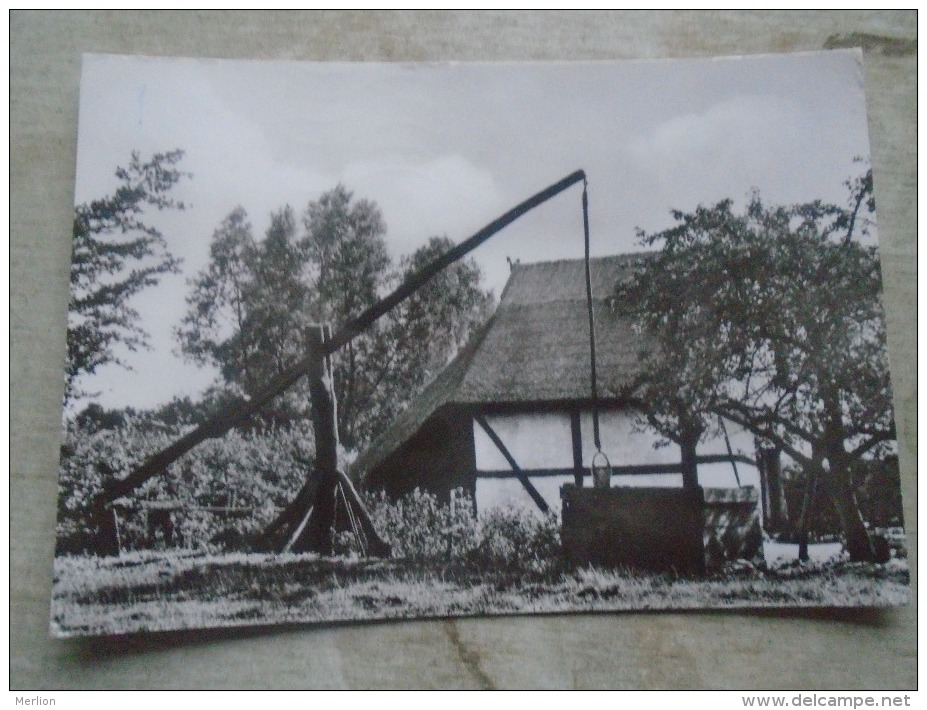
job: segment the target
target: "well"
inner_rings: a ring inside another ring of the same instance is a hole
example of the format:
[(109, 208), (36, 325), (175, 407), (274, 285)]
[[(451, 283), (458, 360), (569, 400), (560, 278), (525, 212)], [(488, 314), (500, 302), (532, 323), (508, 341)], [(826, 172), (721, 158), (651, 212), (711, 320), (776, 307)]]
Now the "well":
[(757, 491), (751, 487), (733, 489), (673, 488), (577, 488), (571, 483), (560, 488), (563, 506), (561, 536), (565, 556), (572, 564), (608, 567), (625, 566), (656, 571), (673, 571), (683, 574), (701, 574), (734, 559), (755, 559), (760, 552), (762, 542)]

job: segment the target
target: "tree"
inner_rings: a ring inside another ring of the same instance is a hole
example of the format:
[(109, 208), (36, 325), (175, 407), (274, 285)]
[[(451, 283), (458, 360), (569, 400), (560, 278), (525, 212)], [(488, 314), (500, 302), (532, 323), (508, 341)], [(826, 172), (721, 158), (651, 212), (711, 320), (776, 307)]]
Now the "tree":
[(188, 282), (192, 290), (186, 299), (189, 309), (175, 333), (184, 355), (199, 365), (214, 365), (222, 369), (223, 378), (229, 381), (240, 378), (245, 392), (254, 386), (250, 362), (254, 354), (251, 335), (246, 326), (246, 317), (250, 309), (247, 299), (247, 292), (252, 278), (253, 264), (257, 252), (251, 225), (243, 208), (239, 206), (230, 213), (213, 233), (208, 266)]
[(857, 504), (852, 483), (853, 470), (869, 458), (889, 453), (894, 435), (878, 257), (869, 234), (873, 209), (871, 171), (847, 184), (851, 196), (846, 207), (813, 202), (789, 207), (766, 207), (755, 193), (743, 214), (736, 214), (729, 199), (689, 214), (673, 212), (678, 226), (655, 234), (638, 233), (643, 245), (663, 247), (650, 258), (643, 259), (633, 278), (616, 286), (615, 307), (638, 321), (648, 340), (637, 393), (650, 423), (672, 440), (709, 431), (719, 417), (736, 423), (783, 450), (815, 478), (834, 500), (852, 560), (872, 560), (874, 552)]
[[(274, 376), (305, 356), (307, 328), (313, 323), (343, 324), (358, 315), (398, 282), (452, 246), (448, 238), (434, 238), (394, 268), (385, 244), (386, 227), (376, 203), (355, 199), (350, 191), (340, 185), (310, 203), (302, 216), (303, 232), (297, 235), (294, 216), (288, 208), (274, 214), (265, 240), (254, 242), (244, 210), (236, 209), (214, 232), (209, 265), (190, 282), (189, 310), (176, 332), (183, 353), (196, 363), (216, 365), (227, 388), (248, 396)], [(479, 288), (482, 275), (471, 259), (449, 267), (412, 298), (355, 339), (333, 357), (339, 431), (342, 443), (349, 449), (360, 448), (390, 422), (419, 388), (443, 366), (489, 313), (493, 297)], [(308, 393), (299, 390), (288, 395), (287, 415), (304, 416)]]
[[(294, 365), (304, 356), (305, 331), (313, 320), (314, 298), (307, 283), (307, 266), (304, 247), (299, 243), (293, 211), (288, 206), (273, 213), (264, 239), (257, 243), (252, 236), (252, 228), (244, 208), (236, 207), (222, 222), (212, 235), (209, 264), (189, 281), (188, 311), (174, 332), (182, 353), (196, 364), (217, 366), (228, 392), (249, 398), (256, 393), (275, 375)], [(290, 395), (281, 406), (264, 415), (270, 418), (300, 416), (306, 411)]]
[[(387, 315), (383, 321), (357, 341), (354, 350), (358, 357), (361, 387), (355, 391), (357, 407), (352, 420), (353, 430), (358, 441), (368, 441), (387, 426), (405, 407), (409, 400), (439, 373), (491, 314), (494, 301), (493, 294), (480, 288), (483, 276), (475, 260), (467, 259), (448, 266)], [(434, 237), (410, 255), (403, 257), (391, 280), (392, 285), (403, 281), (454, 246), (447, 237)]]
[[(473, 330), (489, 316), (493, 295), (480, 289), (481, 273), (473, 259), (451, 265), (383, 319), (347, 345), (333, 359), (339, 430), (344, 446), (356, 449), (368, 442), (402, 410), (411, 397), (443, 367), (469, 337)], [(433, 237), (393, 269), (385, 243), (386, 227), (376, 203), (357, 199), (341, 184), (309, 205), (304, 216), (306, 235), (304, 242), (312, 275), (318, 320), (336, 325), (348, 321), (373, 304), (389, 289), (454, 246), (447, 237)]]
[[(341, 184), (308, 205), (303, 218), (305, 236), (303, 240), (315, 301), (314, 314), (317, 322), (338, 325), (356, 316), (375, 303), (389, 284), (392, 264), (385, 243), (386, 227), (377, 204), (364, 199), (354, 200), (353, 194)], [(382, 326), (376, 325), (350, 343), (333, 358), (335, 390), (338, 406), (338, 423), (341, 440), (349, 448), (356, 448), (370, 438), (370, 428), (364, 423), (377, 396), (378, 374), (384, 353)]]
[[(472, 258), (453, 263), (443, 270), (391, 313), (387, 322), (391, 349), (385, 362), (391, 374), (387, 385), (402, 391), (415, 391), (428, 382), (441, 371), (491, 314), (494, 302), (493, 294), (480, 288), (483, 276), (479, 267)], [(451, 249), (455, 244), (445, 236), (432, 237), (412, 254), (402, 259), (398, 279), (404, 280)], [(398, 409), (389, 413), (390, 420), (397, 413)]]
[(317, 305), (316, 314), (320, 321), (343, 322), (376, 302), (388, 278), (391, 261), (385, 244), (386, 226), (376, 204), (368, 200), (354, 200), (353, 194), (341, 184), (309, 204), (303, 216), (305, 235), (302, 241), (311, 270), (312, 283)]
[[(400, 344), (407, 355), (406, 360), (412, 360), (411, 351), (421, 352), (415, 370), (422, 373), (424, 379), (430, 379), (455, 356), (459, 347), (468, 341), (474, 330), (490, 316), (493, 303), (492, 294), (479, 288), (483, 277), (479, 267), (473, 258), (456, 262), (444, 269), (395, 310), (394, 320), (404, 331)], [(402, 261), (402, 280), (406, 279), (453, 248), (455, 244), (445, 236), (430, 238), (428, 242)]]
[(158, 283), (162, 275), (179, 271), (179, 260), (171, 255), (161, 232), (145, 220), (146, 209), (184, 209), (184, 202), (170, 198), (170, 192), (181, 178), (188, 175), (176, 167), (184, 153), (176, 150), (166, 153), (158, 153), (145, 162), (136, 151), (132, 153), (128, 166), (116, 169), (119, 186), (113, 194), (75, 207), (67, 345), (65, 403), (85, 393), (78, 388), (78, 380), (107, 364), (126, 365), (119, 353), (120, 347), (132, 351), (147, 347), (147, 334), (138, 324), (138, 314), (131, 304), (133, 298), (141, 291)]
[(248, 335), (252, 366), (249, 373), (252, 380), (252, 386), (263, 387), (271, 377), (291, 367), (306, 356), (305, 339), (307, 329), (315, 320), (313, 315), (314, 295), (308, 283), (305, 249), (298, 238), (295, 215), (288, 205), (271, 215), (271, 224), (264, 239), (256, 246), (251, 263), (251, 280), (247, 282), (245, 296), (248, 306), (243, 329)]

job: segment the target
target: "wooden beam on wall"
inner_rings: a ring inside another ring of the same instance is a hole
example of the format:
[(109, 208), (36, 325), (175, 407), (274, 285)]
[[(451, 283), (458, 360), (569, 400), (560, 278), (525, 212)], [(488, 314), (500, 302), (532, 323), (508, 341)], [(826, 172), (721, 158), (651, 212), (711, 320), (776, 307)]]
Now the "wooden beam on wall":
[[(612, 473), (617, 476), (667, 474), (680, 474), (682, 470), (682, 463), (667, 463), (665, 464), (645, 464), (612, 466)], [(726, 455), (708, 455), (695, 457), (698, 465), (712, 463), (729, 463), (733, 460), (748, 465), (756, 465), (753, 460), (745, 456), (737, 455), (730, 457)], [(568, 476), (576, 470), (562, 467), (560, 468), (519, 468), (525, 475), (536, 477)], [(512, 475), (512, 471), (505, 469), (496, 469), (492, 470), (477, 470), (477, 478), (507, 478)], [(590, 475), (587, 469), (582, 469), (583, 476)]]
[(583, 478), (584, 474), (582, 449), (581, 419), (579, 410), (573, 410), (570, 415), (572, 446), (574, 481), (577, 488), (581, 488), (583, 484)]
[(475, 420), (486, 433), (506, 459), (517, 477), (540, 510), (544, 513), (549, 512), (549, 507), (546, 502), (533, 485), (527, 475), (524, 473), (497, 434), (481, 414), (475, 414)]

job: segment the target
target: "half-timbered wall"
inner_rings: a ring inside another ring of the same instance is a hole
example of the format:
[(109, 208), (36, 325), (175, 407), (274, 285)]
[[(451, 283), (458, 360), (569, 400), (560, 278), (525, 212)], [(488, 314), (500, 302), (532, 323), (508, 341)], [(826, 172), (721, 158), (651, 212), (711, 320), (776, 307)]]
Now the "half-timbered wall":
[[(553, 510), (560, 509), (560, 486), (573, 480), (573, 443), (570, 412), (521, 413), (487, 415), (486, 419), (521, 468), (527, 472), (532, 483)], [(603, 450), (614, 467), (629, 466), (655, 467), (679, 464), (681, 457), (678, 445), (657, 445), (661, 438), (654, 431), (641, 431), (628, 411), (600, 411), (600, 434)], [(478, 511), (506, 504), (537, 508), (514, 474), (504, 456), (480, 427), (473, 426), (476, 471), (476, 500)], [(736, 478), (732, 464), (726, 463), (699, 463), (699, 482), (703, 487), (720, 488), (732, 487), (741, 486), (759, 486), (759, 474), (754, 466), (738, 463)], [(612, 486), (633, 487), (682, 487), (682, 476), (678, 473), (640, 473), (633, 475), (614, 475)], [(581, 411), (580, 415), (581, 465), (588, 470), (595, 452), (591, 411)], [(754, 458), (752, 435), (728, 425), (728, 434), (733, 453)], [(728, 451), (723, 437), (719, 436), (699, 444), (698, 455), (726, 455)], [(587, 475), (584, 485), (592, 485)]]

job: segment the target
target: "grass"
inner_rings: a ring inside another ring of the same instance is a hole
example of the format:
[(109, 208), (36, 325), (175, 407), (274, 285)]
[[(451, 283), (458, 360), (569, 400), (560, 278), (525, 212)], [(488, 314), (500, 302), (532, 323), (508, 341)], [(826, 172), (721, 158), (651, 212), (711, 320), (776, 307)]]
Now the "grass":
[(839, 562), (771, 567), (734, 566), (724, 574), (692, 579), (622, 570), (552, 566), (535, 574), (427, 559), (370, 560), (353, 557), (322, 558), (315, 555), (224, 554), (175, 551), (129, 553), (115, 559), (65, 555), (56, 559), (51, 627), (56, 636), (96, 635), (240, 625), (503, 614), (656, 609), (889, 606), (908, 603), (908, 569), (903, 559), (880, 565)]

